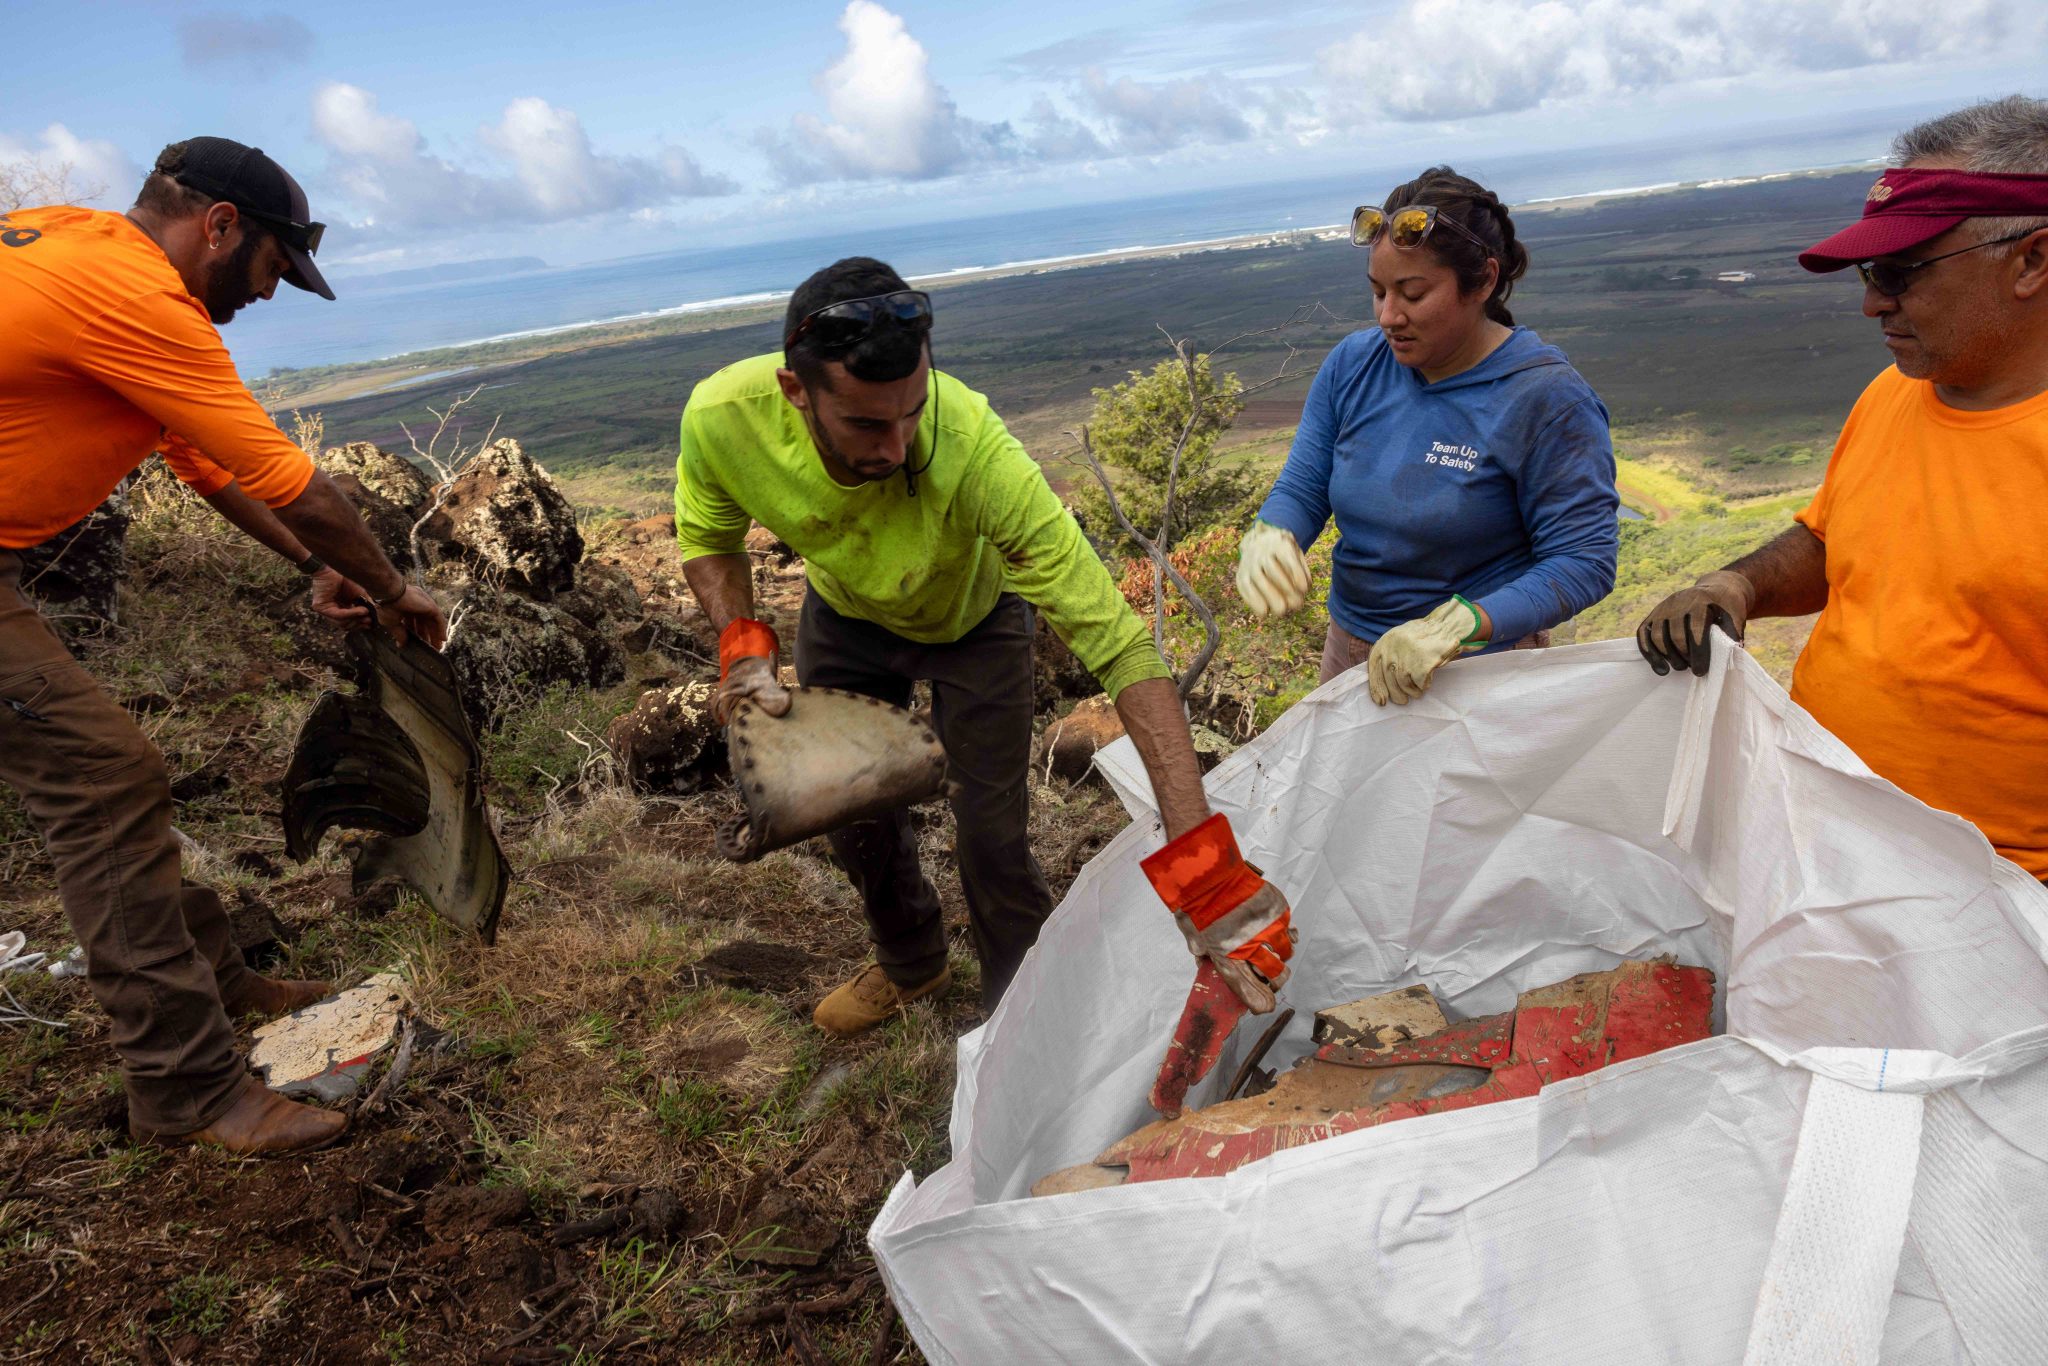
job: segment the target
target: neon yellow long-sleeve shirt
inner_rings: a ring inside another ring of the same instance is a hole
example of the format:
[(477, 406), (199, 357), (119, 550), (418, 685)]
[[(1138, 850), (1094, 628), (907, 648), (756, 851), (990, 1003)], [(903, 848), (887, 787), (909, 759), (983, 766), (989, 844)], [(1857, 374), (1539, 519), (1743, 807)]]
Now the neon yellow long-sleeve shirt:
[(732, 364), (696, 386), (682, 415), (675, 504), (681, 558), (742, 552), (750, 521), (768, 528), (803, 558), (811, 586), (832, 609), (926, 644), (956, 641), (981, 621), (1006, 589), (1032, 603), (1112, 698), (1133, 681), (1170, 675), (1147, 631), (1039, 470), (980, 393), (936, 370), (912, 459), (919, 470), (914, 497), (900, 476), (846, 488), (827, 475), (800, 414), (782, 396), (775, 376), (782, 357), (773, 353)]

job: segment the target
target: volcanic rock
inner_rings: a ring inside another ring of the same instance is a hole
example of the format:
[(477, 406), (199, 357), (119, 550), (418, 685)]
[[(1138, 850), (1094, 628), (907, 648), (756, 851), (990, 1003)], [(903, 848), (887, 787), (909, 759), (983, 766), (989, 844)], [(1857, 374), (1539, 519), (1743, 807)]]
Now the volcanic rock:
[(343, 470), (330, 473), (330, 479), (355, 505), (376, 542), (395, 566), (403, 567), (412, 564), (411, 537), (414, 519), (404, 509), (355, 474)]
[(131, 518), (128, 491), (130, 480), (125, 478), (112, 494), (88, 516), (44, 542), (19, 552), (23, 562), (20, 584), (23, 591), (40, 606), (49, 621), (68, 637), (92, 633), (118, 624), (118, 588), (127, 570), (126, 537)]
[(327, 449), (320, 458), (319, 464), (330, 476), (351, 475), (362, 485), (399, 509), (410, 519), (416, 519), (424, 512), (431, 497), (431, 484), (425, 475), (406, 459), (385, 451), (371, 443), (358, 441)]
[(574, 588), (558, 596), (556, 605), (592, 629), (619, 634), (641, 617), (642, 602), (629, 574), (617, 567), (586, 560), (577, 568)]
[(544, 600), (574, 587), (576, 567), (583, 555), (583, 541), (575, 521), (574, 509), (543, 468), (526, 455), (516, 440), (501, 437), (478, 454), (456, 479), (422, 530), (446, 545), (442, 554), (465, 559), (477, 577)]
[(708, 681), (695, 680), (672, 687), (650, 691), (629, 711), (612, 722), (605, 737), (633, 786), (642, 791), (686, 793), (695, 791), (724, 768), (726, 760), (724, 733), (712, 718), (710, 703), (714, 688)]
[(601, 690), (624, 678), (624, 662), (617, 645), (554, 605), (474, 583), (456, 610), (457, 623), (445, 651), (463, 685), (464, 702), (471, 721), (479, 730), (495, 728), (502, 709), (558, 683)]

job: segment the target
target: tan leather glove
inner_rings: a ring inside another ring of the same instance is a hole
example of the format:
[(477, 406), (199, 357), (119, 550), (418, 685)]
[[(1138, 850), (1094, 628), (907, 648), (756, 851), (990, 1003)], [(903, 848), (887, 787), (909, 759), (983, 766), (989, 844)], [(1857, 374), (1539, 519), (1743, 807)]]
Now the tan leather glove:
[(1260, 520), (1241, 539), (1240, 560), (1236, 578), (1237, 591), (1257, 618), (1288, 614), (1304, 606), (1311, 582), (1307, 560), (1291, 532)]
[(752, 701), (771, 717), (786, 716), (791, 706), (790, 692), (781, 684), (775, 660), (780, 646), (772, 629), (763, 623), (742, 617), (731, 622), (720, 637), (721, 680), (712, 700), (713, 718), (722, 726), (728, 724), (741, 701)]
[(1467, 648), (1484, 644), (1473, 640), (1481, 626), (1480, 612), (1465, 599), (1456, 595), (1428, 615), (1390, 630), (1375, 643), (1368, 660), (1368, 687), (1373, 702), (1383, 706), (1391, 701), (1402, 706), (1425, 693), (1436, 670)]
[(1737, 641), (1742, 641), (1754, 589), (1743, 575), (1722, 569), (1703, 576), (1693, 586), (1668, 596), (1643, 621), (1635, 634), (1640, 653), (1660, 677), (1675, 669), (1690, 669), (1696, 676), (1705, 676), (1710, 664), (1710, 627), (1718, 625)]

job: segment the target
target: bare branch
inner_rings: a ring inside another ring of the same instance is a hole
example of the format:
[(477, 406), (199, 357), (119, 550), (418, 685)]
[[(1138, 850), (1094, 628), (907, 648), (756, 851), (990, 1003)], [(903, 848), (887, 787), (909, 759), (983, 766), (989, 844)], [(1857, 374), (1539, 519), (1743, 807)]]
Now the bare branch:
[(420, 539), (422, 529), (442, 508), (457, 479), (491, 443), (502, 416), (495, 417), (484, 439), (473, 447), (464, 447), (457, 426), (454, 444), (445, 454), (440, 451), (440, 442), (462, 407), (475, 398), (486, 386), (480, 383), (467, 393), (456, 398), (443, 410), (427, 409), (438, 421), (424, 448), (406, 423), (399, 423), (416, 458), (436, 475), (428, 505), (409, 530), (408, 547), (414, 571), (423, 572), (426, 567)]

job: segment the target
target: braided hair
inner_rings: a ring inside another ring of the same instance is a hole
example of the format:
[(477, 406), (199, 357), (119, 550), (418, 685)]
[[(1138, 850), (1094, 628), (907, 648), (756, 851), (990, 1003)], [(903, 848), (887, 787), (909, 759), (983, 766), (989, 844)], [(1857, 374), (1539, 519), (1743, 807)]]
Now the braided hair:
[(1436, 206), (1439, 217), (1449, 217), (1486, 245), (1484, 252), (1474, 240), (1454, 231), (1432, 233), (1424, 245), (1439, 260), (1454, 271), (1462, 292), (1469, 293), (1484, 287), (1488, 260), (1498, 261), (1500, 271), (1485, 305), (1486, 317), (1505, 326), (1514, 326), (1507, 302), (1515, 282), (1526, 273), (1529, 258), (1526, 248), (1519, 243), (1510, 213), (1495, 193), (1446, 166), (1429, 168), (1418, 177), (1393, 189), (1381, 207), (1386, 214), (1410, 205)]

